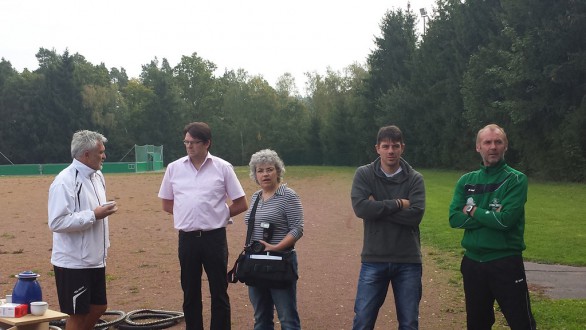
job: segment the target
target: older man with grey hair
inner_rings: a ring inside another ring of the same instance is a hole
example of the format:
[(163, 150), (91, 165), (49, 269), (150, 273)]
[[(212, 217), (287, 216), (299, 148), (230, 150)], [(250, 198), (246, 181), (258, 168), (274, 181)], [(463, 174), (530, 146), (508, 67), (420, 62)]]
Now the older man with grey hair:
[(107, 250), (110, 244), (108, 230), (108, 216), (117, 211), (116, 203), (107, 201), (105, 180), (101, 171), (103, 162), (106, 158), (104, 144), (108, 141), (102, 134), (82, 129), (73, 135), (71, 146), (72, 163), (57, 175), (49, 189), (48, 208), (48, 225), (53, 233), (53, 244), (51, 261), (54, 269), (58, 298), (61, 311), (70, 315), (65, 326), (69, 329), (91, 330), (95, 325), (107, 308), (105, 273)]

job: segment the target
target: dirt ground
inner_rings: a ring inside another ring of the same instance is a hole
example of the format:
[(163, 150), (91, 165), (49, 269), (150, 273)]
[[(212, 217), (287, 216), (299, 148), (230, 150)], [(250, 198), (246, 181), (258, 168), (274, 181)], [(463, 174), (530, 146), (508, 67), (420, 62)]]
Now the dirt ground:
[[(127, 312), (142, 309), (181, 311), (182, 295), (179, 280), (179, 267), (177, 257), (177, 234), (173, 227), (172, 217), (162, 211), (157, 194), (163, 173), (145, 174), (116, 174), (106, 175), (108, 198), (118, 201), (119, 211), (110, 218), (110, 236), (111, 244), (107, 267), (107, 281), (109, 309)], [(286, 182), (301, 196), (305, 217), (304, 237), (297, 244), (300, 276), (298, 284), (298, 305), (303, 329), (351, 329), (354, 300), (359, 269), (362, 238), (362, 222), (354, 216), (349, 201), (350, 180), (327, 177), (313, 177)], [(52, 236), (47, 226), (47, 195), (53, 176), (35, 177), (0, 177), (0, 297), (10, 293), (16, 281), (14, 275), (26, 270), (33, 270), (41, 275), (38, 280), (42, 287), (44, 300), (48, 301), (51, 309), (59, 310), (50, 260)], [(457, 271), (440, 268), (442, 256), (428, 249), (424, 249), (423, 297), (420, 306), (420, 329), (465, 329), (465, 315), (462, 289), (457, 281)], [(228, 286), (231, 301), (233, 329), (251, 329), (253, 325), (253, 312), (245, 285), (239, 283)], [(228, 239), (230, 247), (229, 269), (242, 248), (246, 229), (241, 214), (228, 229)], [(379, 314), (376, 329), (397, 329), (392, 292), (389, 291), (386, 302)], [(205, 327), (209, 328), (209, 293), (203, 292)], [(248, 197), (258, 188), (246, 177), (242, 182)], [(184, 329), (183, 322), (172, 329)]]

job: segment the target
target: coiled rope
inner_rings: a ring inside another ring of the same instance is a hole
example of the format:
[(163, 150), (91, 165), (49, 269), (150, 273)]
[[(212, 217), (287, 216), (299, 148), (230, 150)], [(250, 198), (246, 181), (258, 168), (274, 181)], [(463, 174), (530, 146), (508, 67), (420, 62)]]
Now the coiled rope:
[[(112, 310), (104, 312), (104, 315), (114, 315), (118, 316), (114, 320), (108, 321), (100, 319), (93, 329), (105, 330), (111, 327), (115, 327), (119, 329), (165, 329), (177, 324), (184, 318), (184, 314), (181, 312), (144, 309), (129, 312), (127, 314), (122, 311), (116, 311)], [(58, 321), (50, 321), (50, 330), (63, 330), (58, 326), (64, 326), (67, 320), (63, 319)], [(135, 320), (146, 320), (148, 321), (137, 322)]]
[(115, 315), (118, 317), (110, 321), (106, 321), (102, 319), (99, 319), (97, 323), (94, 328), (94, 329), (105, 330), (122, 322), (125, 318), (127, 314), (125, 312), (116, 310), (109, 310), (111, 311), (107, 311), (102, 315)]
[[(118, 324), (118, 329), (164, 329), (172, 326), (180, 322), (184, 317), (184, 313), (180, 312), (157, 310), (143, 309), (129, 312), (126, 316), (123, 323)], [(146, 320), (150, 320), (152, 321), (136, 322), (133, 320)]]
[[(115, 310), (108, 310), (102, 315), (112, 315), (117, 316), (115, 319), (108, 321), (102, 319), (102, 318), (98, 320), (97, 324), (95, 325), (94, 329), (104, 330), (110, 328), (108, 327), (114, 326), (121, 322), (123, 322), (126, 316), (126, 312)], [(62, 319), (60, 320), (50, 321), (49, 324), (51, 330), (63, 330), (59, 327), (65, 326), (66, 322), (66, 319)]]

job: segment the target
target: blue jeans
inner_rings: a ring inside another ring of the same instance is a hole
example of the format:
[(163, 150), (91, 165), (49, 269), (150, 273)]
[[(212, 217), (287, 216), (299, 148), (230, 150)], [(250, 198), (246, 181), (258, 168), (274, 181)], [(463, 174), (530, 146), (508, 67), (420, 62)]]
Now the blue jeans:
[[(297, 310), (296, 295), (296, 280), (290, 287), (283, 289), (272, 289), (255, 287), (249, 286), (249, 298), (254, 309), (254, 320), (255, 318), (254, 330), (270, 330), (274, 329), (274, 309), (276, 308), (282, 330), (292, 330), (301, 329), (299, 314)], [(295, 252), (291, 252), (291, 260), (294, 268), (297, 269), (297, 257)]]
[(418, 329), (418, 324), (419, 304), (422, 294), (422, 264), (412, 263), (375, 263), (363, 262), (361, 268), (358, 284), (354, 310), (355, 314), (353, 325), (354, 330), (370, 329), (374, 328), (380, 307), (384, 304), (390, 281), (393, 291), (397, 316), (399, 324), (398, 329)]

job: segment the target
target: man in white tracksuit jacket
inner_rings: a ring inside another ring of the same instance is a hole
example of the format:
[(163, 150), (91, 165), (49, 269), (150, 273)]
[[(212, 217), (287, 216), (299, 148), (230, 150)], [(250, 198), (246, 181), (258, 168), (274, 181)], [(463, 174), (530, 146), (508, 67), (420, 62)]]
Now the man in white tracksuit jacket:
[(54, 268), (59, 303), (61, 311), (70, 315), (66, 325), (68, 329), (93, 329), (96, 323), (107, 309), (105, 274), (107, 251), (109, 245), (108, 216), (117, 211), (116, 203), (107, 203), (105, 181), (101, 168), (106, 157), (104, 143), (108, 141), (102, 134), (85, 130), (74, 133), (71, 146), (72, 163), (57, 175), (49, 189), (48, 212), (48, 224), (53, 233), (53, 244), (51, 262)]

